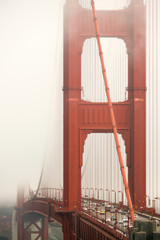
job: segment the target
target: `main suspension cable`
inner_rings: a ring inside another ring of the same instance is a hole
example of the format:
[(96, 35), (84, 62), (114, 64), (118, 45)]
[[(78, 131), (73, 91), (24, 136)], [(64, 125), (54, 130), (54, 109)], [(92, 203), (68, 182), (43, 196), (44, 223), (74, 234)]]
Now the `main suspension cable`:
[(128, 202), (130, 212), (132, 223), (135, 221), (134, 212), (130, 195), (130, 193), (127, 180), (124, 166), (122, 157), (121, 150), (119, 142), (118, 136), (115, 119), (113, 108), (110, 95), (109, 89), (106, 72), (104, 61), (103, 54), (102, 50), (100, 37), (98, 24), (96, 16), (95, 5), (94, 0), (91, 0), (92, 9), (93, 13), (94, 20), (96, 32), (96, 34), (98, 45), (100, 57), (102, 69), (103, 76), (105, 84), (105, 88), (108, 101), (109, 110), (111, 118), (112, 124), (116, 145), (118, 155), (120, 164), (123, 181)]

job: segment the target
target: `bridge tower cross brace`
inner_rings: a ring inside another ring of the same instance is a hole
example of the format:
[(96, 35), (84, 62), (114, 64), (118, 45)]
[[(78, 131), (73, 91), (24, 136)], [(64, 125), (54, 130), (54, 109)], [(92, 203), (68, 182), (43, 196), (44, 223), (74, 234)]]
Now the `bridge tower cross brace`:
[[(63, 174), (64, 178), (64, 206), (70, 210), (80, 207), (81, 199), (81, 177), (82, 155), (85, 140), (88, 134), (95, 132), (112, 132), (112, 127), (107, 103), (98, 103), (83, 101), (81, 98), (81, 55), (84, 41), (88, 38), (95, 37), (94, 23), (91, 10), (84, 10), (80, 5), (78, 0), (67, 0), (64, 9), (64, 81), (63, 85), (64, 97), (64, 160), (63, 164), (64, 170)], [(127, 155), (128, 177), (131, 195), (134, 205), (145, 206), (146, 184), (146, 93), (146, 54), (145, 31), (145, 7), (142, 0), (132, 0), (129, 7), (121, 10), (97, 11), (97, 18), (100, 23), (99, 28), (101, 37), (114, 37), (122, 39), (126, 45), (128, 57), (128, 101), (113, 103), (113, 107), (118, 131), (122, 136), (125, 142)], [(92, 121), (91, 115), (94, 115), (94, 125)], [(100, 111), (105, 118), (99, 115)], [(90, 115), (90, 120), (86, 117)], [(87, 21), (91, 23), (86, 25)]]

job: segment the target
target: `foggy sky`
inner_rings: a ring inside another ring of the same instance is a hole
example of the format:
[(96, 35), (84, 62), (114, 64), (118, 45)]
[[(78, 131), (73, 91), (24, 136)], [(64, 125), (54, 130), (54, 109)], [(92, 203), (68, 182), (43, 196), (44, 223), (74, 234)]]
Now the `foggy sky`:
[[(62, 8), (63, 0), (30, 0), (26, 1), (22, 0), (0, 0), (0, 162), (1, 166), (0, 177), (0, 202), (16, 201), (17, 183), (29, 181), (34, 190), (36, 188), (41, 170), (42, 164), (48, 145), (48, 137), (53, 132), (58, 134), (58, 128), (62, 132), (61, 126), (53, 115), (58, 109), (56, 102), (57, 92), (57, 86), (59, 93), (62, 86), (62, 82), (57, 82), (57, 67), (56, 63), (57, 59), (57, 44), (59, 21), (62, 21)], [(99, 1), (101, 7), (107, 1)], [(58, 66), (58, 71), (61, 71), (61, 62)], [(58, 95), (61, 102), (62, 96)], [(50, 142), (50, 149), (52, 147)], [(53, 125), (51, 126), (51, 120)]]
[[(49, 160), (57, 158), (58, 150), (60, 154), (62, 160), (62, 95), (61, 91), (62, 85), (62, 58), (62, 48), (61, 44), (62, 40), (62, 36), (59, 30), (63, 15), (62, 10), (63, 0), (0, 0), (0, 162), (1, 166), (0, 177), (0, 203), (5, 202), (16, 201), (17, 183), (29, 181), (34, 190), (36, 188), (42, 167), (42, 163), (47, 150), (49, 153)], [(116, 6), (116, 0), (108, 1), (107, 7), (111, 8)], [(99, 9), (106, 5), (107, 0), (99, 0)], [(119, 0), (118, 3), (122, 4), (128, 0)], [(57, 149), (57, 154), (53, 153), (53, 149)], [(48, 140), (50, 135), (53, 135), (52, 140)], [(59, 138), (58, 142), (53, 142), (53, 140)], [(51, 167), (50, 172), (54, 171)]]
[[(60, 1), (56, 0), (30, 0), (26, 1), (22, 0), (1, 0), (0, 3), (0, 165), (1, 169), (0, 174), (0, 202), (4, 202), (12, 200), (16, 202), (17, 182), (30, 181), (34, 189), (36, 187), (40, 173), (44, 156), (46, 149), (46, 144), (48, 136), (48, 127), (50, 120), (50, 113), (53, 108), (52, 102), (56, 93), (57, 83), (55, 77), (56, 69), (55, 71), (57, 41)], [(51, 123), (54, 125), (54, 121)]]

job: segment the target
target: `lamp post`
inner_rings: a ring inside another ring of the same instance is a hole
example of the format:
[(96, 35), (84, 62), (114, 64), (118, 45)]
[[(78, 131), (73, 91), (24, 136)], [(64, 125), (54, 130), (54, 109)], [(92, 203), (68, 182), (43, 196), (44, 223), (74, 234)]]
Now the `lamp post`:
[[(109, 201), (108, 201), (110, 204), (110, 190), (109, 189), (105, 189), (106, 193), (108, 192), (109, 194)], [(107, 199), (107, 198), (106, 197), (106, 199)]]
[[(111, 196), (113, 191), (115, 194), (115, 205), (116, 203), (116, 191), (115, 190), (111, 190)], [(112, 201), (112, 196), (111, 199)]]
[[(121, 193), (122, 207), (124, 204), (123, 199), (124, 201), (123, 196), (123, 192), (122, 191), (118, 191), (118, 193)], [(120, 202), (118, 198), (119, 203), (120, 205)], [(119, 196), (119, 195), (118, 194), (118, 196)]]

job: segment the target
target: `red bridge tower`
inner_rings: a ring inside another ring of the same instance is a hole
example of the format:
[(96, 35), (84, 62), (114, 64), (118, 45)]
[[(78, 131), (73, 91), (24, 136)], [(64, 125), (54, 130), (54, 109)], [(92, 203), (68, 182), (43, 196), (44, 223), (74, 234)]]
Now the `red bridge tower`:
[[(81, 98), (81, 56), (83, 44), (87, 38), (96, 37), (93, 18), (91, 10), (87, 10), (81, 7), (78, 0), (67, 0), (64, 10), (64, 102), (64, 204), (70, 211), (81, 204), (81, 177), (82, 157), (84, 142), (88, 134), (95, 132), (107, 133), (112, 132), (112, 126), (107, 103), (98, 103), (83, 101)], [(119, 102), (113, 103), (113, 107), (118, 131), (122, 136), (125, 142), (127, 155), (128, 176), (131, 195), (134, 205), (145, 206), (146, 184), (146, 112), (146, 66), (145, 13), (145, 7), (142, 0), (132, 0), (129, 7), (121, 10), (97, 11), (97, 18), (99, 23), (100, 37), (114, 37), (122, 39), (126, 45), (128, 57), (128, 100), (124, 102)], [(94, 115), (94, 123), (88, 118)], [(104, 113), (105, 119), (102, 118), (99, 112)]]

